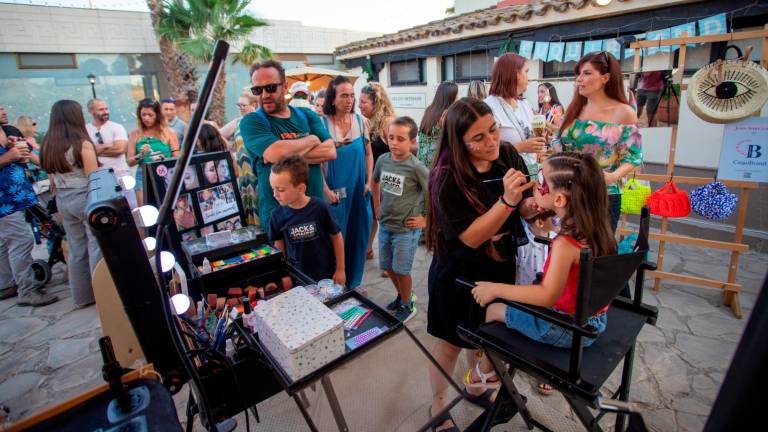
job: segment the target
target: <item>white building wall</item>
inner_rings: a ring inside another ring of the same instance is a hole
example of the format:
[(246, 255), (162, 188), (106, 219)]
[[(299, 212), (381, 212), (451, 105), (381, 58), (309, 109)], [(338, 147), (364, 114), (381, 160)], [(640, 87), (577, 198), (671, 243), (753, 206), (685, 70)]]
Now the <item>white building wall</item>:
[[(698, 118), (688, 109), (685, 90), (681, 96), (676, 152), (676, 165), (697, 168), (717, 169), (718, 165), (724, 125), (708, 123)], [(433, 101), (435, 89), (440, 82), (440, 58), (430, 56), (427, 61), (427, 86), (390, 86), (387, 66), (380, 72), (380, 77), (390, 95), (415, 94), (426, 94), (426, 107)], [(667, 127), (642, 128), (642, 131), (645, 162), (667, 164), (671, 137), (671, 128)], [(535, 106), (537, 100), (536, 91), (539, 82), (544, 81), (534, 78), (541, 76), (542, 62), (536, 61), (530, 63), (529, 76), (531, 80), (529, 87), (525, 94), (526, 98)], [(573, 97), (574, 85), (572, 80), (551, 81), (555, 86), (561, 102), (567, 106)], [(409, 115), (419, 122), (424, 112), (424, 108), (403, 108), (395, 106), (396, 115)], [(668, 60), (656, 58), (647, 64), (650, 69), (668, 68)], [(459, 84), (459, 97), (467, 96), (467, 84)], [(768, 116), (768, 105), (763, 107), (761, 115)], [(629, 87), (627, 81), (624, 88)]]
[[(59, 53), (118, 54), (159, 53), (157, 38), (152, 27), (149, 12), (141, 12), (7, 4), (0, 3), (0, 16), (4, 20), (0, 30), (0, 52), (21, 53)], [(335, 47), (351, 42), (381, 35), (379, 33), (355, 31), (343, 29), (303, 26), (300, 21), (268, 20), (270, 26), (257, 29), (250, 35), (252, 41), (266, 46), (276, 53), (319, 54), (333, 54)]]

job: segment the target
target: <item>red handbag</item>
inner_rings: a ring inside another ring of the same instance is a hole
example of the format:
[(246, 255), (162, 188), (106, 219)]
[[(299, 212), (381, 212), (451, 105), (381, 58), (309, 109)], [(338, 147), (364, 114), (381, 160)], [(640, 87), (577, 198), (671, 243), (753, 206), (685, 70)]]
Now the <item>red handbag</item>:
[(665, 217), (685, 217), (689, 215), (691, 211), (691, 207), (689, 199), (685, 191), (679, 190), (674, 183), (672, 180), (650, 195), (647, 202), (650, 208), (652, 214)]

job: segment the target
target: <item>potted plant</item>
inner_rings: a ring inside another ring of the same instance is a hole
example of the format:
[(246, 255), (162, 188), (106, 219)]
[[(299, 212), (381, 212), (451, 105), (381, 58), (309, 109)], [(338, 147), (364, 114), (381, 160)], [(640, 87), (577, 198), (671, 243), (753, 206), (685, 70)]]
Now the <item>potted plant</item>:
[(657, 122), (662, 122), (668, 125), (677, 124), (679, 117), (679, 102), (681, 94), (680, 91), (680, 84), (673, 84), (665, 87), (662, 93), (656, 113)]

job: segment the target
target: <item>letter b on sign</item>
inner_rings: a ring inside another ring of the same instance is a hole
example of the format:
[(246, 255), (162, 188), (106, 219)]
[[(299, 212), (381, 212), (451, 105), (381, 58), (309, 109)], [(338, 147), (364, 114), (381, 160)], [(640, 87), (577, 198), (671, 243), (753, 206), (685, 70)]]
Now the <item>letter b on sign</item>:
[(748, 146), (746, 158), (759, 158), (762, 156), (761, 147), (760, 145), (756, 145), (752, 144)]

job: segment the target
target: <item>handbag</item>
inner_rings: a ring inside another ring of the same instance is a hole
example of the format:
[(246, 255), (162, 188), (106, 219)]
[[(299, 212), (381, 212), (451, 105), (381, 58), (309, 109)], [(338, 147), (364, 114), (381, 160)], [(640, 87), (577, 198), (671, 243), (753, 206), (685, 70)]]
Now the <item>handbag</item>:
[(684, 217), (690, 214), (691, 208), (689, 199), (685, 191), (679, 190), (672, 180), (651, 194), (648, 199), (648, 204), (652, 214), (665, 217)]
[(738, 202), (738, 198), (735, 194), (730, 192), (724, 184), (715, 180), (714, 182), (701, 186), (693, 190), (690, 195), (691, 208), (698, 214), (708, 219), (718, 220), (719, 219), (726, 219), (734, 213)]
[(651, 194), (651, 189), (649, 185), (642, 184), (642, 183), (633, 177), (630, 181), (629, 179), (622, 190), (621, 199), (621, 213), (630, 214), (640, 214), (643, 207)]
[[(748, 60), (753, 47), (749, 47), (744, 55), (736, 45), (729, 45), (721, 53), (717, 61), (703, 67), (697, 71), (689, 81), (687, 93), (687, 102), (692, 112), (704, 121), (721, 124), (734, 122), (749, 117), (756, 111), (760, 110), (768, 99), (768, 72), (759, 64)], [(725, 59), (728, 50), (735, 50), (737, 55), (737, 59)]]

